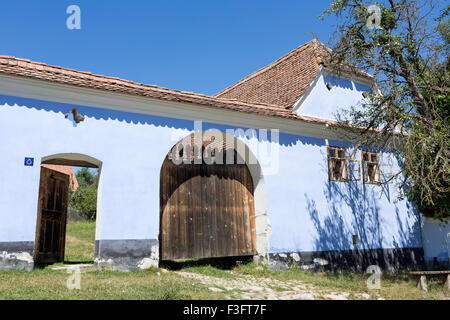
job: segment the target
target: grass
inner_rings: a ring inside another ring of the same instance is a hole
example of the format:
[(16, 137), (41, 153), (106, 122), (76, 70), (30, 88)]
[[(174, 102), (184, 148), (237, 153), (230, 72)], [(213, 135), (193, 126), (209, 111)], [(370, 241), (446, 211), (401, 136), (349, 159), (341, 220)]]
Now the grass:
[[(388, 300), (408, 300), (429, 299), (433, 300), (450, 299), (450, 292), (444, 287), (444, 281), (442, 276), (427, 276), (428, 286), (428, 293), (417, 288), (417, 278), (408, 274), (394, 274), (384, 273), (381, 277), (381, 289), (371, 290), (367, 289), (367, 280), (370, 274), (356, 273), (340, 273), (326, 272), (316, 273), (299, 270), (295, 268), (285, 271), (280, 271), (270, 270), (265, 266), (243, 261), (238, 261), (234, 263), (228, 263), (227, 267), (217, 267), (218, 260), (206, 259), (193, 261), (179, 262), (175, 269), (221, 278), (238, 278), (243, 275), (247, 275), (259, 278), (268, 278), (286, 281), (297, 280), (315, 287), (319, 290), (330, 292), (348, 292), (350, 298), (355, 297), (359, 294), (365, 293), (369, 295), (371, 299), (375, 299), (382, 298)], [(282, 291), (286, 289), (273, 287), (276, 291)]]
[[(63, 264), (59, 263), (53, 265), (40, 267), (31, 272), (14, 270), (6, 271), (0, 271), (0, 299), (116, 299), (155, 299), (159, 300), (192, 299), (224, 299), (223, 294), (209, 291), (208, 288), (196, 281), (183, 278), (172, 272), (163, 272), (158, 268), (152, 268), (142, 271), (126, 272), (104, 271), (90, 269), (82, 269), (81, 280), (81, 290), (69, 290), (66, 285), (71, 274), (64, 270), (52, 270), (52, 267)], [(75, 222), (67, 225), (66, 246), (64, 264), (85, 263), (93, 263), (94, 259), (95, 239), (95, 222)]]
[[(224, 294), (212, 292), (205, 286), (196, 281), (187, 279), (172, 272), (163, 272), (158, 268), (152, 268), (142, 271), (126, 272), (102, 271), (91, 268), (82, 269), (81, 280), (81, 290), (69, 290), (67, 286), (68, 279), (71, 275), (65, 270), (52, 270), (52, 267), (62, 265), (61, 263), (37, 268), (32, 272), (14, 270), (8, 271), (0, 271), (0, 299), (143, 299), (172, 300), (179, 299), (224, 299)], [(95, 246), (95, 222), (75, 222), (67, 225), (65, 259), (64, 264), (85, 263), (93, 263)]]
[(69, 264), (72, 263), (93, 263), (94, 259), (95, 241), (95, 222), (77, 222), (73, 223), (69, 223), (67, 226), (66, 236), (65, 257), (65, 263)]
[[(167, 272), (159, 268), (151, 268), (143, 271), (127, 272), (102, 271), (92, 268), (82, 269), (81, 280), (81, 290), (69, 290), (66, 285), (70, 274), (63, 270), (51, 270), (54, 265), (37, 268), (32, 272), (12, 270), (8, 271), (0, 271), (0, 299), (156, 299), (160, 300), (181, 299), (224, 299), (228, 296), (235, 297), (237, 292), (213, 292), (206, 286), (195, 280), (185, 278), (172, 271), (181, 271), (192, 272), (208, 276), (226, 279), (237, 279), (245, 275), (260, 278), (270, 278), (287, 282), (294, 280), (302, 281), (304, 284), (314, 286), (319, 292), (348, 292), (350, 298), (366, 292), (373, 299), (380, 297), (387, 299), (450, 299), (449, 292), (444, 287), (441, 277), (428, 277), (428, 293), (417, 289), (417, 279), (406, 274), (382, 274), (380, 290), (368, 290), (366, 284), (369, 274), (347, 273), (333, 273), (329, 272), (317, 273), (306, 272), (295, 269), (284, 271), (275, 271), (263, 266), (252, 263), (244, 259), (228, 258), (230, 259), (201, 259), (184, 261), (166, 262), (161, 266), (170, 271)], [(93, 263), (95, 243), (95, 222), (76, 222), (67, 225), (65, 264), (82, 263)], [(286, 290), (275, 286), (273, 290), (280, 291)]]
[(224, 297), (219, 293), (210, 292), (208, 288), (194, 281), (182, 278), (174, 273), (157, 273), (157, 269), (131, 272), (125, 273), (109, 271), (86, 270), (81, 273), (81, 290), (69, 290), (66, 285), (70, 275), (64, 271), (54, 271), (49, 267), (31, 272), (21, 271), (6, 271), (0, 272), (0, 299), (156, 299), (161, 300), (184, 299), (220, 299)]
[[(383, 274), (381, 278), (381, 289), (377, 290), (369, 290), (367, 287), (367, 280), (370, 274), (354, 273), (337, 273), (329, 272), (315, 273), (302, 271), (294, 268), (286, 271), (277, 271), (271, 270), (266, 267), (252, 263), (246, 264), (239, 264), (231, 270), (235, 274), (250, 275), (256, 277), (277, 279), (283, 281), (298, 280), (311, 285), (319, 289), (338, 292), (347, 292), (351, 295), (363, 293), (367, 293), (374, 299), (381, 297), (385, 299), (402, 300), (431, 299), (450, 299), (450, 292), (445, 288), (443, 277), (439, 276), (427, 277), (428, 283), (428, 292), (417, 289), (417, 277), (406, 274)], [(204, 272), (201, 268), (196, 269), (191, 268), (191, 272)]]

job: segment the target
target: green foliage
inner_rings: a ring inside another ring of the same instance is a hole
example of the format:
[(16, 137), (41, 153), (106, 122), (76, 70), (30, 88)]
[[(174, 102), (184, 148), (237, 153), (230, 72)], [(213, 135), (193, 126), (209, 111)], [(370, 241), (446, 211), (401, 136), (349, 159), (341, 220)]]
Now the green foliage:
[[(339, 120), (346, 124), (356, 139), (355, 146), (368, 145), (376, 146), (381, 151), (387, 150), (395, 152), (403, 160), (401, 171), (394, 174), (403, 195), (416, 202), (420, 209), (425, 215), (443, 219), (449, 216), (450, 171), (449, 167), (450, 149), (450, 132), (449, 125), (450, 101), (449, 46), (450, 42), (449, 13), (450, 6), (441, 1), (397, 0), (388, 0), (375, 2), (367, 0), (335, 0), (322, 16), (334, 15), (340, 19), (335, 34), (332, 53), (325, 64), (337, 72), (346, 71), (358, 72), (362, 70), (374, 76), (374, 92), (361, 104), (352, 108), (343, 110)], [(367, 22), (370, 16), (369, 7), (376, 4), (381, 11), (380, 24), (373, 28)], [(355, 126), (368, 128), (355, 134)]]
[(79, 184), (81, 186), (88, 186), (93, 184), (95, 179), (95, 177), (93, 173), (89, 170), (90, 169), (85, 167), (83, 168), (77, 172), (76, 176)]
[(87, 168), (82, 168), (76, 175), (79, 184), (79, 188), (75, 192), (69, 191), (69, 206), (75, 209), (80, 211), (90, 219), (95, 221), (96, 217), (97, 198), (98, 178), (98, 174), (94, 174)]

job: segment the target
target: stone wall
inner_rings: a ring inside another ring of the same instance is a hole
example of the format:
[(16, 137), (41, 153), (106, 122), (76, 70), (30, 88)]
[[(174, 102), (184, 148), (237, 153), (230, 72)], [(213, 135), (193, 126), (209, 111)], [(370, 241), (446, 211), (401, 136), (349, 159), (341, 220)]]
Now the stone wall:
[(0, 242), (0, 270), (11, 270), (11, 269), (32, 271), (34, 267), (34, 261), (33, 257), (34, 251), (34, 242)]
[(159, 244), (157, 239), (144, 239), (142, 240), (96, 240), (95, 245), (95, 267), (98, 269), (102, 269), (118, 271), (130, 271), (146, 269), (153, 266), (158, 268), (159, 262)]
[(322, 271), (327, 270), (340, 272), (341, 271), (350, 271), (365, 272), (370, 265), (378, 265), (383, 271), (394, 272), (409, 269), (423, 269), (425, 265), (423, 248), (395, 248), (391, 249), (369, 249), (347, 250), (283, 253), (269, 253), (268, 268), (275, 270), (286, 270), (292, 267), (298, 267), (299, 269), (313, 271)]

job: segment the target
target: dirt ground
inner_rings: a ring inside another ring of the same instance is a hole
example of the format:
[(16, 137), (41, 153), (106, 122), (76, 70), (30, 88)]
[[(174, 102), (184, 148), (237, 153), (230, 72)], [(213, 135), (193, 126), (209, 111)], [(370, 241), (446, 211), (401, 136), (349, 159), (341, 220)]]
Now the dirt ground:
[[(281, 281), (276, 279), (266, 278), (256, 278), (249, 275), (243, 275), (229, 272), (237, 278), (219, 278), (190, 272), (178, 271), (177, 274), (187, 278), (196, 280), (207, 286), (211, 291), (218, 292), (228, 292), (228, 299), (260, 300), (264, 299), (273, 300), (313, 300), (317, 299), (336, 300), (361, 299), (369, 299), (370, 295), (366, 293), (362, 293), (334, 292), (316, 288), (311, 285), (298, 280), (293, 280)], [(384, 300), (380, 296), (379, 300)]]

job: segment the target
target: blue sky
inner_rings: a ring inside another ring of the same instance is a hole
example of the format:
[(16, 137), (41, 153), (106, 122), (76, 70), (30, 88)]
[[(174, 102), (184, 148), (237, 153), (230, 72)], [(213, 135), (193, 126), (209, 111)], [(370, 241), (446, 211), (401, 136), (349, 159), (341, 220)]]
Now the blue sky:
[[(234, 83), (248, 74), (272, 62), (299, 45), (312, 39), (314, 33), (324, 42), (328, 41), (333, 31), (333, 18), (322, 21), (317, 17), (329, 5), (330, 0), (303, 1), (299, 0), (258, 0), (192, 0), (101, 1), (97, 0), (74, 1), (55, 0), (43, 1), (16, 1), (3, 1), (0, 7), (0, 54), (14, 56), (79, 70), (118, 77), (143, 83), (211, 95)], [(66, 8), (73, 3), (81, 8), (81, 30), (69, 30), (66, 26)]]

